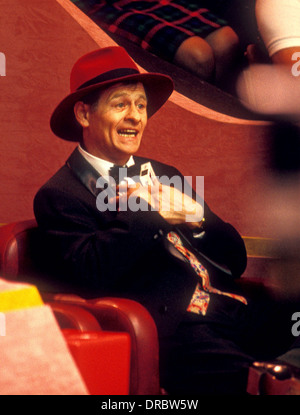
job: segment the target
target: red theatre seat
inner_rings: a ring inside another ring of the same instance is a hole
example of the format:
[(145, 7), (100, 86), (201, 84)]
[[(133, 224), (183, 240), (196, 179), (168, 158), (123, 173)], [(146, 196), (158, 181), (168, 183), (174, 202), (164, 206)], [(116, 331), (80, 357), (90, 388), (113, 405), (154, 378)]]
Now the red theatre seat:
[[(117, 332), (119, 341), (123, 342), (124, 362), (124, 374), (126, 370), (126, 351), (130, 350), (130, 370), (129, 395), (155, 395), (161, 393), (159, 385), (159, 363), (157, 329), (151, 316), (143, 306), (132, 300), (116, 298), (99, 298), (91, 300), (87, 300), (76, 295), (59, 293), (55, 294), (41, 291), (42, 298), (51, 306), (62, 329), (72, 329), (74, 332), (66, 331), (66, 338), (79, 366), (85, 362), (85, 368), (80, 368), (85, 371), (88, 364), (94, 365), (93, 361), (87, 362), (86, 358), (89, 354), (89, 348), (94, 348), (97, 343), (97, 348), (104, 347), (112, 352), (112, 347), (109, 342), (109, 334), (106, 335), (105, 344), (98, 344), (100, 334), (97, 330)], [(8, 224), (0, 227), (0, 276), (7, 279), (33, 283), (32, 274), (36, 277), (31, 246), (31, 240), (37, 230), (36, 220), (26, 220)], [(85, 373), (85, 378), (89, 377), (90, 385), (95, 385), (94, 378), (96, 374), (95, 366), (93, 366), (93, 372)], [(116, 358), (112, 361), (107, 360), (107, 366), (116, 367)], [(92, 332), (88, 343), (83, 333)], [(126, 385), (119, 385), (123, 391)], [(120, 336), (127, 333), (128, 338)]]
[(63, 333), (67, 342), (70, 351), (84, 380), (88, 390), (93, 395), (127, 395), (129, 391), (130, 361), (130, 337), (128, 333), (124, 333), (107, 331), (87, 331), (81, 332), (73, 329), (64, 329)]
[(50, 302), (51, 308), (62, 331), (71, 353), (81, 374), (87, 388), (91, 395), (127, 395), (129, 392), (130, 370), (130, 335), (125, 332), (103, 331), (97, 319), (93, 314), (81, 307), (57, 302)]

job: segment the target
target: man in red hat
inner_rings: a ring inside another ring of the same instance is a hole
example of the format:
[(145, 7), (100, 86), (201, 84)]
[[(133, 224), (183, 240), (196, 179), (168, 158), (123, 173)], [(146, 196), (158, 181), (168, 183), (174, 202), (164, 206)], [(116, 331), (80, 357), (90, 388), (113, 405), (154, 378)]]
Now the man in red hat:
[[(173, 84), (170, 78), (161, 74), (141, 73), (123, 48), (109, 47), (89, 53), (76, 62), (71, 73), (71, 92), (57, 107), (51, 117), (51, 128), (56, 135), (67, 140), (78, 141), (79, 145), (61, 169), (40, 189), (35, 198), (34, 209), (41, 233), (47, 244), (46, 255), (42, 260), (52, 277), (69, 286), (71, 292), (77, 291), (83, 296), (114, 295), (133, 299), (143, 304), (153, 316), (158, 329), (161, 351), (161, 382), (168, 392), (209, 393), (243, 393), (246, 388), (248, 366), (255, 358), (250, 354), (251, 334), (247, 320), (250, 308), (247, 301), (234, 285), (234, 279), (242, 274), (246, 266), (246, 251), (241, 237), (233, 227), (216, 216), (198, 195), (188, 188), (184, 178), (176, 168), (156, 161), (134, 156), (139, 147), (147, 121), (164, 103), (173, 91)], [(174, 188), (158, 179), (163, 177), (176, 178)], [(120, 168), (116, 179), (121, 179), (120, 184), (112, 178), (114, 168)]]

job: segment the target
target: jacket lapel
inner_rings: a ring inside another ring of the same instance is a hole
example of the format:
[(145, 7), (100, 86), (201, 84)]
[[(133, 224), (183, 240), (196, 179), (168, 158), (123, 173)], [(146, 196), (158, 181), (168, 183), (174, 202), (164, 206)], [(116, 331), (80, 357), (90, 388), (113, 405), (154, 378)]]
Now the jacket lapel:
[[(115, 192), (110, 188), (109, 184), (89, 162), (82, 156), (77, 147), (67, 160), (66, 165), (70, 168), (73, 173), (92, 194), (97, 197), (99, 193), (105, 189), (108, 194), (112, 191), (111, 196), (115, 196)], [(138, 157), (135, 157), (135, 164), (132, 168), (131, 176), (139, 176), (140, 167), (141, 163)], [(103, 180), (98, 180), (101, 176)]]
[(93, 167), (90, 163), (88, 163), (78, 150), (77, 147), (70, 156), (66, 162), (66, 165), (70, 168), (73, 173), (83, 184), (94, 196), (97, 196), (102, 189), (97, 187), (97, 181), (101, 175)]

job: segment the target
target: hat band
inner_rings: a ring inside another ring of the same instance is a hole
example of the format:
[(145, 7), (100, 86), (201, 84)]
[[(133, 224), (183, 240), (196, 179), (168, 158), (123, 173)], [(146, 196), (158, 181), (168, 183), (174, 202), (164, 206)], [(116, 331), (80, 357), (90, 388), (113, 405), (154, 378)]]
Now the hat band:
[(123, 77), (141, 73), (137, 70), (132, 68), (117, 68), (119, 69), (112, 70), (104, 73), (86, 82), (76, 89), (79, 90), (88, 87), (95, 84), (105, 82), (111, 80), (118, 79)]

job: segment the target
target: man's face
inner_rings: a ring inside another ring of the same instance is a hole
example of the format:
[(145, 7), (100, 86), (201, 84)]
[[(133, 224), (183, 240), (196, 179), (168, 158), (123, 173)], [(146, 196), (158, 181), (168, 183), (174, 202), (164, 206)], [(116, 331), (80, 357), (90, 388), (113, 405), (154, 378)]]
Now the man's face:
[(143, 133), (147, 123), (147, 100), (145, 91), (142, 83), (126, 84), (118, 83), (108, 88), (101, 92), (100, 97), (96, 106), (92, 106), (85, 104), (87, 109), (86, 116), (87, 125), (84, 129), (83, 141), (87, 151), (96, 156), (120, 165), (125, 164), (131, 155), (137, 152), (140, 146)]

